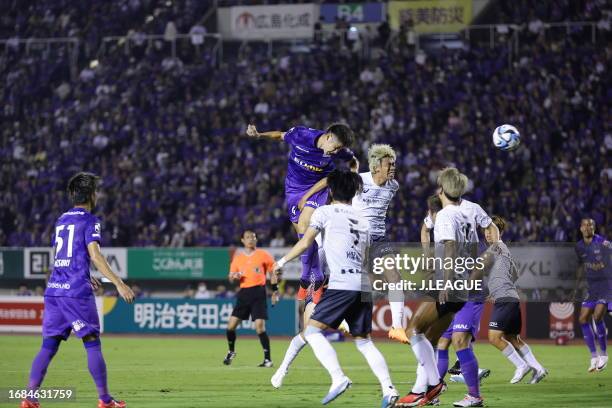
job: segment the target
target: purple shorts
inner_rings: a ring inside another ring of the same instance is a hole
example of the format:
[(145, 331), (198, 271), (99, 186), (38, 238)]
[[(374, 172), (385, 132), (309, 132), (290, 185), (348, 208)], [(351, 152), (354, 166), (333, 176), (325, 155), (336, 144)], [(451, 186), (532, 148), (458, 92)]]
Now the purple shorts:
[(608, 310), (612, 310), (612, 302), (608, 303), (606, 299), (593, 300), (587, 299), (586, 301), (582, 302), (582, 307), (585, 308), (593, 309), (599, 304), (607, 304), (608, 306)]
[(100, 332), (100, 324), (95, 301), (95, 297), (83, 298), (59, 297), (45, 296), (44, 304), (43, 323), (43, 337), (51, 337), (58, 336), (66, 340), (72, 331), (80, 338), (92, 334), (98, 336)]
[[(306, 191), (297, 193), (290, 193), (286, 192), (286, 202), (289, 218), (292, 223), (297, 223), (299, 219), (300, 214), (300, 210), (298, 208), (298, 204), (301, 199), (307, 190)], [(315, 209), (326, 204), (328, 197), (328, 189), (326, 188), (321, 190), (310, 197), (304, 206), (315, 208)]]
[(484, 307), (484, 303), (480, 302), (466, 302), (464, 306), (455, 314), (454, 318), (449, 327), (441, 336), (447, 339), (451, 339), (453, 332), (471, 332), (474, 341), (475, 340), (480, 327), (480, 320)]

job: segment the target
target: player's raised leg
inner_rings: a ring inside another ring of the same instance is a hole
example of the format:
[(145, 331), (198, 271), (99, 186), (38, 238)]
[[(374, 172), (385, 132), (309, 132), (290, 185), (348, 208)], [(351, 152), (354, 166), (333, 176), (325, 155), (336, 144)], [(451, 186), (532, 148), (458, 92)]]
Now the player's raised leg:
[[(303, 300), (307, 297), (307, 291), (312, 283), (313, 289), (316, 292), (321, 291), (324, 280), (324, 275), (320, 265), (318, 254), (319, 250), (317, 242), (315, 240), (300, 257), (302, 265), (302, 273), (300, 279), (300, 286), (298, 294), (298, 299)], [(323, 201), (320, 205), (324, 205), (327, 198), (327, 192), (323, 191), (318, 193), (308, 201), (309, 205), (305, 206), (301, 209), (298, 221), (294, 226), (298, 233), (298, 237), (301, 239), (309, 224), (313, 212), (319, 204), (318, 201)], [(317, 303), (321, 295), (317, 293), (317, 298), (315, 303)]]

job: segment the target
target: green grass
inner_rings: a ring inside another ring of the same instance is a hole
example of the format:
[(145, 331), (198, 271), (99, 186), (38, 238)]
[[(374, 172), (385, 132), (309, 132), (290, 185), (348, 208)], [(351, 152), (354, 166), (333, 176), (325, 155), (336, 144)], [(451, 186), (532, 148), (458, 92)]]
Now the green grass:
[[(220, 338), (200, 338), (153, 337), (131, 338), (104, 336), (102, 344), (108, 368), (110, 389), (114, 396), (127, 400), (129, 407), (161, 408), (166, 407), (223, 407), (267, 407), (318, 407), (329, 386), (329, 378), (308, 347), (298, 357), (281, 390), (274, 390), (268, 381), (275, 369), (256, 368), (263, 358), (258, 339), (238, 337), (236, 359), (230, 368), (221, 363), (227, 349), (225, 340)], [(508, 383), (513, 371), (509, 362), (492, 346), (482, 343), (475, 347), (481, 366), (493, 370), (481, 389), (487, 405), (493, 407), (612, 407), (612, 369), (599, 373), (587, 374), (588, 354), (583, 345), (567, 346), (537, 345), (531, 346), (536, 355), (551, 373), (542, 383), (535, 385), (524, 384), (512, 385)], [(93, 382), (88, 373), (85, 352), (79, 340), (71, 339), (61, 347), (48, 372), (44, 387), (75, 387), (78, 403), (47, 402), (46, 407), (67, 408), (95, 407), (97, 398)], [(345, 372), (355, 383), (347, 393), (331, 404), (332, 407), (377, 407), (380, 400), (378, 383), (352, 342), (334, 344)], [(36, 336), (5, 336), (0, 336), (0, 388), (22, 388), (27, 381), (31, 360), (39, 349), (40, 338)], [(394, 382), (401, 393), (406, 393), (414, 380), (415, 361), (409, 346), (380, 341), (378, 345), (389, 364)], [(448, 390), (442, 397), (442, 406), (449, 406), (464, 395), (465, 385), (451, 383)], [(277, 339), (272, 341), (272, 355), (276, 364), (280, 363), (289, 339)], [(19, 404), (0, 403), (0, 407), (15, 407)]]

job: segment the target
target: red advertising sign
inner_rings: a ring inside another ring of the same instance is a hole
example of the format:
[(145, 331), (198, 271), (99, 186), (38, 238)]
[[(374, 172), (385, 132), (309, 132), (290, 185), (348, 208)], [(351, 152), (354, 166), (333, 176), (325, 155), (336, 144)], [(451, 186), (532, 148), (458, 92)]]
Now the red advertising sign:
[[(384, 301), (380, 301), (375, 303), (373, 311), (373, 328), (372, 336), (377, 337), (386, 337), (389, 329), (391, 328), (392, 321), (390, 308), (388, 302)], [(487, 339), (488, 335), (488, 325), (493, 307), (492, 303), (486, 303), (481, 317), (480, 328), (478, 335), (478, 339)], [(421, 302), (406, 302), (404, 309), (404, 327), (406, 327), (409, 320), (418, 307)], [(526, 331), (527, 319), (525, 309), (525, 304), (521, 302), (522, 322), (521, 336), (526, 337)]]
[(14, 331), (29, 332), (40, 332), (42, 329), (42, 322), (44, 305), (44, 301), (43, 297), (0, 297), (0, 332)]

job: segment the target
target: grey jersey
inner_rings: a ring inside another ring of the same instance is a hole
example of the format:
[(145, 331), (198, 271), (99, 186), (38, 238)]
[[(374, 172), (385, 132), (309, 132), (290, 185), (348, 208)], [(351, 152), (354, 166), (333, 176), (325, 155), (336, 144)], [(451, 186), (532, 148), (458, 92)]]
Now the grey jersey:
[(504, 243), (500, 241), (495, 245), (486, 251), (494, 255), (494, 263), (489, 273), (488, 286), (491, 297), (495, 300), (502, 298), (513, 298), (520, 299), (516, 289), (515, 280), (517, 272), (516, 264), (508, 248)]

